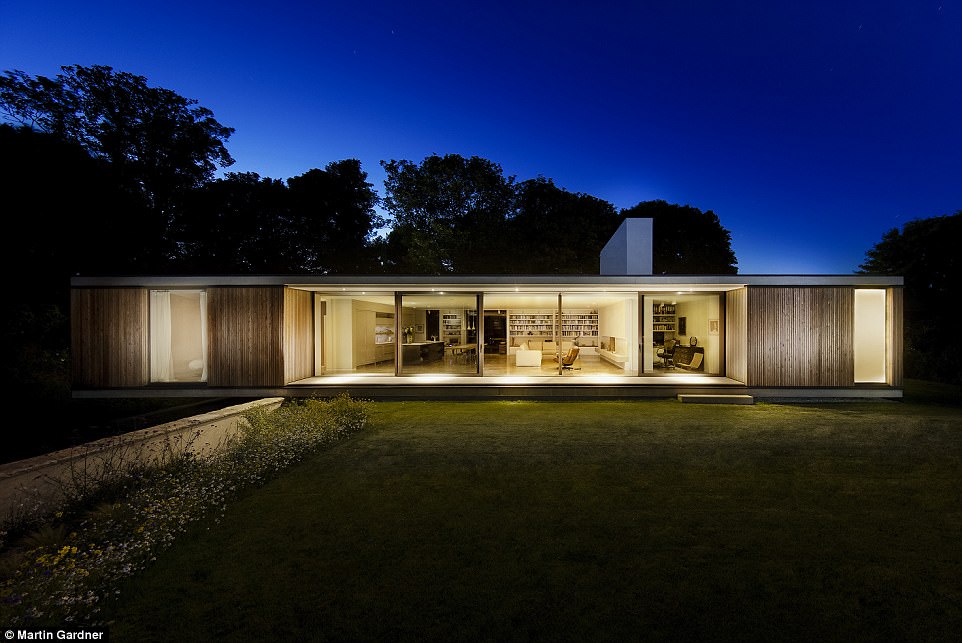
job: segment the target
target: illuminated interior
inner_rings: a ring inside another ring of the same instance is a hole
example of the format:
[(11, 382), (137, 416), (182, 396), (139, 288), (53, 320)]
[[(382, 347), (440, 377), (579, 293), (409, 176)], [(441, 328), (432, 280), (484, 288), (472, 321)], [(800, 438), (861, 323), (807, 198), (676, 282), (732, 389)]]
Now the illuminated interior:
[(877, 383), (886, 383), (886, 292), (882, 289), (856, 289), (854, 301), (854, 382)]
[(207, 382), (207, 303), (206, 292), (202, 290), (151, 290), (149, 303), (150, 343), (150, 382)]
[(648, 295), (643, 296), (644, 329), (643, 336), (651, 339), (643, 343), (643, 374), (648, 375), (672, 375), (679, 374), (724, 375), (724, 316), (722, 312), (721, 296), (716, 293), (673, 292)]

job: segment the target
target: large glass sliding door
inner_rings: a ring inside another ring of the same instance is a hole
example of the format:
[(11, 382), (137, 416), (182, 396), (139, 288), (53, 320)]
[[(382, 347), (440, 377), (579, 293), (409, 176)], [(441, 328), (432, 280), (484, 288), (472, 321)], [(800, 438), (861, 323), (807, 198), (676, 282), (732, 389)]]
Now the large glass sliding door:
[(395, 375), (396, 329), (394, 295), (364, 292), (342, 292), (336, 293), (317, 293), (314, 299), (315, 351), (315, 375)]
[[(541, 292), (537, 293), (485, 293), (485, 318), (495, 320), (485, 338), (484, 375), (532, 376), (637, 375), (637, 353), (629, 349), (637, 344), (637, 293), (584, 293)], [(503, 318), (504, 330), (498, 325)]]
[(600, 293), (563, 293), (561, 299), (560, 351), (562, 356), (563, 372), (575, 375), (602, 375), (623, 376), (638, 375), (637, 339), (638, 333), (637, 293)]
[(483, 337), (484, 350), (484, 376), (519, 376), (528, 377), (555, 376), (560, 372), (557, 359), (559, 330), (559, 293), (554, 292), (518, 293), (485, 293), (484, 300), (485, 333)]
[(723, 375), (725, 360), (723, 295), (715, 293), (661, 293), (642, 295), (642, 374), (649, 375), (688, 373), (710, 375)]
[(479, 375), (481, 358), (479, 337), (483, 326), (483, 320), (479, 315), (479, 294), (450, 294), (431, 292), (398, 294), (397, 302), (399, 313), (398, 335), (400, 360), (397, 373), (405, 375), (418, 374), (438, 374)]

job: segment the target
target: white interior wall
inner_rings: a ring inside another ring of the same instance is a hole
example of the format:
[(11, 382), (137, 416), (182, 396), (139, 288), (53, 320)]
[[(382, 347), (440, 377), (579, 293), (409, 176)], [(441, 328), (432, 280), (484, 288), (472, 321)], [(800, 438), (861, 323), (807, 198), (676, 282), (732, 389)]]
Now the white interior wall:
[(635, 345), (635, 339), (637, 335), (636, 297), (626, 297), (608, 305), (599, 307), (599, 336), (616, 337), (616, 353), (626, 356), (625, 371), (637, 371), (637, 351)]
[(854, 361), (854, 381), (859, 382), (871, 382), (884, 383), (886, 379), (886, 291), (878, 289), (856, 289), (854, 301), (854, 335), (853, 339)]
[(709, 335), (709, 319), (719, 319), (720, 313), (720, 306), (718, 298), (714, 296), (705, 296), (690, 300), (679, 300), (676, 305), (676, 318), (686, 317), (686, 334), (682, 335), (678, 333), (677, 337), (681, 345), (689, 345), (691, 337), (697, 337), (697, 346), (704, 348), (705, 373), (720, 373), (720, 335)]
[(353, 304), (350, 298), (332, 298), (328, 303), (328, 320), (332, 322), (327, 329), (326, 338), (330, 343), (326, 346), (327, 354), (330, 358), (329, 370), (351, 370), (353, 366)]

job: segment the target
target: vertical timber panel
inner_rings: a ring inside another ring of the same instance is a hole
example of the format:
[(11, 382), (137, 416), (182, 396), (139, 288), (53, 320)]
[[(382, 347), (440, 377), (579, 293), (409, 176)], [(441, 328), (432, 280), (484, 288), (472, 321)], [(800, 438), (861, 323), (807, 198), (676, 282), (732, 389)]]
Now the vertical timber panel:
[(282, 386), (284, 382), (284, 287), (217, 287), (208, 289), (209, 343), (209, 373), (208, 384), (212, 386), (239, 387)]
[(887, 375), (887, 384), (897, 387), (903, 387), (903, 365), (904, 333), (903, 318), (904, 312), (903, 303), (904, 289), (900, 287), (887, 289), (886, 296)]
[(731, 378), (747, 384), (747, 352), (748, 338), (747, 311), (747, 287), (726, 292), (725, 313), (725, 333), (726, 337), (725, 356), (726, 375)]
[(71, 290), (71, 347), (72, 377), (74, 386), (81, 388), (120, 387), (136, 387), (148, 384), (149, 373), (148, 334), (148, 292), (142, 288), (81, 288)]
[(748, 382), (753, 386), (828, 387), (852, 386), (854, 382), (853, 341), (853, 289), (849, 287), (759, 287), (748, 288)]
[(285, 353), (284, 357), (285, 383), (313, 376), (314, 349), (313, 342), (313, 308), (312, 297), (310, 291), (284, 288), (284, 319)]

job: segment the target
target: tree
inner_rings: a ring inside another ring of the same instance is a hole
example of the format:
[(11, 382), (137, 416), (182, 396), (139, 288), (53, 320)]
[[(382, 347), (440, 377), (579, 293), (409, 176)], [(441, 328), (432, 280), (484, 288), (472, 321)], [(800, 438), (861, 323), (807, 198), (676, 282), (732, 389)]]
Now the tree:
[[(130, 225), (141, 205), (120, 187), (108, 164), (93, 159), (80, 145), (24, 127), (0, 125), (0, 209), (3, 213), (4, 246), (0, 258), (3, 273), (11, 276), (5, 287), (2, 323), (0, 327), (0, 385), (12, 396), (26, 405), (42, 406), (49, 421), (38, 431), (28, 433), (34, 445), (70, 429), (70, 360), (69, 285), (70, 275), (132, 270), (140, 244)], [(17, 453), (18, 439), (10, 440), (10, 449)]]
[(367, 182), (367, 173), (361, 170), (360, 160), (351, 159), (328, 163), (324, 170), (314, 169), (287, 181), (290, 194), (292, 230), (301, 240), (304, 251), (302, 270), (316, 273), (353, 273), (370, 272), (372, 260), (368, 245), (375, 233), (385, 223), (374, 208), (378, 200), (372, 184)]
[(366, 271), (371, 253), (366, 244), (381, 221), (374, 211), (376, 195), (356, 159), (329, 163), (324, 170), (314, 169), (284, 182), (250, 173), (230, 173), (189, 193), (175, 218), (174, 237), (178, 250), (176, 269), (181, 272), (219, 274), (234, 272), (248, 274), (348, 273)]
[(551, 179), (539, 177), (520, 183), (518, 191), (517, 215), (511, 220), (509, 238), (527, 240), (534, 234), (537, 241), (526, 247), (526, 252), (516, 252), (504, 258), (508, 268), (507, 272), (534, 274), (597, 274), (599, 270), (599, 254), (620, 223), (614, 205), (606, 201), (583, 193), (572, 193), (556, 186)]
[(13, 280), (8, 286), (7, 299), (25, 303), (55, 304), (66, 311), (70, 276), (76, 274), (123, 273), (135, 270), (144, 247), (157, 240), (141, 237), (135, 224), (143, 208), (142, 203), (124, 190), (108, 164), (91, 158), (79, 145), (23, 127), (0, 125), (0, 197), (4, 214), (4, 236), (8, 241), (1, 258), (6, 274), (16, 274), (28, 268), (30, 280)]
[(900, 229), (893, 229), (884, 234), (881, 241), (866, 252), (866, 260), (859, 267), (859, 273), (904, 276), (905, 372), (908, 377), (962, 383), (962, 342), (957, 331), (955, 306), (962, 296), (962, 266), (957, 245), (962, 236), (962, 209), (953, 214), (913, 220), (907, 223)]
[(64, 66), (57, 77), (31, 76), (19, 70), (7, 71), (0, 79), (0, 109), (11, 118), (29, 127), (78, 144), (94, 158), (107, 161), (126, 188), (143, 199), (153, 219), (142, 223), (143, 234), (165, 239), (175, 203), (183, 194), (211, 179), (217, 167), (227, 167), (234, 162), (224, 145), (234, 130), (218, 123), (209, 109), (168, 89), (150, 87), (144, 77), (98, 65), (94, 66)]
[(505, 177), (499, 164), (475, 156), (468, 158), (455, 154), (433, 155), (424, 159), (420, 165), (407, 160), (380, 162), (386, 173), (384, 207), (392, 218), (392, 229), (386, 251), (387, 268), (394, 271), (432, 274), (498, 271), (507, 249), (507, 240), (503, 233), (514, 203), (514, 176)]
[(296, 249), (291, 247), (292, 237), (287, 189), (281, 180), (260, 177), (257, 173), (228, 173), (225, 177), (208, 183), (190, 192), (185, 198), (175, 217), (172, 233), (177, 248), (176, 271), (190, 273), (227, 274), (264, 274), (294, 272), (300, 260)]
[(663, 200), (655, 200), (640, 203), (621, 212), (621, 218), (636, 217), (653, 219), (653, 273), (658, 274), (737, 274), (737, 261), (731, 246), (731, 233), (721, 225), (716, 214), (710, 210), (703, 212), (695, 207), (670, 204)]

